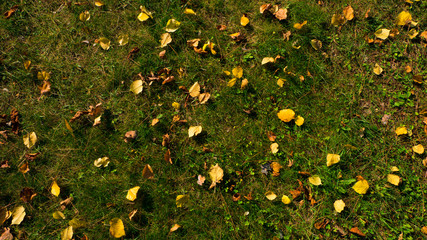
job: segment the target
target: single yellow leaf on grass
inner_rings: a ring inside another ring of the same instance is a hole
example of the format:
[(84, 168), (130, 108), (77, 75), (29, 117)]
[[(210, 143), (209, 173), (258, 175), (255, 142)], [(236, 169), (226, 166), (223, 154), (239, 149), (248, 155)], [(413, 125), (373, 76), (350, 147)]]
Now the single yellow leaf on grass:
[(391, 168), (391, 172), (398, 172), (399, 171), (398, 167), (394, 166), (392, 167)]
[(352, 187), (354, 190), (355, 191), (359, 194), (366, 194), (369, 188), (369, 185), (367, 181), (368, 180), (362, 179), (358, 181), (357, 181), (353, 187)]
[(187, 195), (178, 195), (176, 198), (176, 204), (178, 208), (184, 207), (187, 203), (189, 200), (189, 196)]
[(300, 30), (303, 26), (307, 24), (307, 23), (306, 19), (304, 22), (300, 23), (293, 24), (295, 25), (293, 27), (298, 30)]
[(211, 166), (209, 170), (209, 173), (212, 183), (209, 188), (216, 186), (216, 184), (220, 182), (222, 179), (224, 175), (223, 169), (217, 164), (215, 166)]
[(135, 82), (134, 80), (130, 86), (130, 92), (131, 90), (134, 94), (138, 94), (142, 92), (143, 88), (143, 81), (141, 80), (136, 80)]
[(152, 120), (151, 125), (151, 126), (155, 126), (159, 121), (160, 120), (156, 118)]
[(60, 211), (56, 211), (52, 214), (53, 216), (53, 218), (58, 220), (63, 219), (65, 219), (66, 218), (64, 214)]
[(373, 71), (376, 75), (380, 75), (383, 71), (382, 67), (377, 63), (376, 63), (373, 69)]
[(96, 126), (101, 124), (101, 119), (102, 115), (99, 116), (94, 119), (93, 127), (94, 126)]
[(249, 17), (248, 19), (245, 13), (241, 18), (240, 23), (243, 27), (244, 26), (248, 25), (250, 21), (249, 22)]
[(271, 152), (274, 154), (278, 152), (279, 151), (279, 147), (278, 143), (272, 143), (270, 146)]
[(241, 85), (241, 89), (247, 88), (246, 87), (248, 84), (249, 83), (247, 79), (246, 78), (242, 80)]
[(396, 24), (399, 25), (405, 25), (411, 22), (412, 20), (412, 18), (410, 13), (406, 11), (403, 11), (399, 13), (396, 19)]
[(95, 6), (100, 7), (104, 5), (104, 3), (99, 0), (95, 0), (94, 2)]
[(427, 226), (423, 226), (421, 229), (421, 231), (422, 233), (427, 235)]
[(72, 240), (73, 236), (73, 228), (74, 227), (70, 226), (65, 229), (61, 231), (61, 240)]
[(419, 33), (415, 30), (417, 29), (411, 29), (408, 33), (409, 38), (411, 39), (415, 38), (418, 34)]
[(102, 37), (98, 39), (98, 41), (102, 49), (107, 50), (110, 48), (110, 40), (106, 39), (108, 38)]
[(390, 30), (389, 29), (381, 28), (383, 29), (378, 29), (375, 33), (375, 35), (376, 37), (381, 39), (384, 40), (388, 38), (390, 34)]
[(161, 35), (160, 44), (161, 44), (160, 46), (161, 48), (165, 47), (170, 43), (172, 42), (172, 39), (170, 34), (169, 33), (165, 33)]
[(0, 225), (1, 225), (8, 219), (12, 216), (12, 212), (7, 210), (7, 208), (6, 207), (2, 207), (1, 209), (0, 207)]
[(398, 127), (395, 131), (396, 134), (399, 135), (404, 135), (408, 133), (407, 129), (405, 128), (407, 127), (402, 126), (404, 127)]
[(293, 110), (289, 109), (283, 109), (285, 110), (280, 110), (277, 115), (278, 115), (279, 119), (285, 122), (289, 122), (294, 119), (295, 115), (295, 112)]
[(198, 82), (196, 82), (190, 87), (189, 92), (190, 96), (194, 97), (198, 97), (200, 94), (200, 86)]
[(169, 19), (166, 25), (165, 31), (166, 30), (168, 32), (174, 32), (178, 29), (181, 24), (182, 23), (174, 19)]
[(228, 87), (233, 87), (235, 84), (237, 80), (237, 78), (232, 78), (227, 84)]
[(203, 93), (199, 95), (198, 98), (200, 104), (204, 104), (209, 100), (211, 95), (209, 94), (211, 93)]
[(173, 102), (172, 105), (173, 108), (177, 110), (181, 109), (180, 108), (180, 104), (177, 102)]
[(45, 81), (49, 80), (50, 76), (50, 73), (49, 73), (45, 71), (40, 71), (42, 72), (38, 72), (37, 77), (39, 80)]
[(233, 76), (235, 76), (237, 78), (242, 78), (243, 74), (243, 69), (239, 66), (234, 68), (233, 67), (232, 72)]
[(276, 60), (272, 57), (266, 57), (262, 59), (262, 63), (260, 64), (264, 65), (268, 63), (274, 63), (275, 61)]
[(150, 18), (152, 18), (152, 13), (148, 11), (147, 10), (144, 6), (140, 6), (141, 13), (137, 16), (137, 19), (142, 22), (148, 20)]
[(318, 50), (322, 48), (322, 43), (321, 41), (316, 39), (312, 39), (311, 42), (310, 41), (312, 47), (316, 50)]
[(287, 17), (287, 9), (284, 9), (283, 8), (279, 9), (276, 13), (275, 11), (274, 15), (279, 21), (281, 20), (285, 20)]
[(302, 126), (304, 122), (304, 118), (298, 115), (295, 119), (295, 124), (298, 126)]
[(12, 220), (11, 225), (19, 225), (23, 220), (26, 214), (25, 209), (23, 206), (16, 206), (12, 211)]
[(321, 185), (322, 183), (320, 177), (317, 175), (313, 175), (308, 178), (308, 179), (310, 183), (316, 186)]
[(142, 172), (143, 177), (147, 179), (154, 179), (154, 174), (152, 169), (150, 165), (148, 164), (146, 165), (145, 166)]
[(137, 194), (140, 188), (141, 187), (138, 186), (134, 187), (128, 190), (126, 198), (131, 201), (133, 201), (137, 198)]
[(44, 80), (42, 85), (37, 87), (41, 90), (40, 91), (41, 95), (49, 93), (51, 89), (51, 83), (48, 81)]
[(343, 14), (346, 20), (350, 21), (351, 20), (354, 18), (354, 11), (353, 9), (350, 5), (346, 7), (343, 10)]
[(387, 177), (387, 181), (392, 184), (396, 186), (398, 186), (401, 180), (400, 176), (393, 174), (388, 174)]
[(111, 219), (109, 223), (110, 223), (110, 230), (109, 230), (111, 235), (115, 238), (120, 238), (124, 236), (125, 236), (125, 232), (124, 225), (121, 219), (119, 218), (114, 218), (112, 219)]
[(286, 205), (291, 203), (291, 199), (286, 195), (283, 195), (281, 200), (282, 200), (283, 203), (286, 204)]
[(181, 226), (177, 224), (175, 224), (171, 227), (170, 232), (173, 232), (179, 229)]
[(82, 22), (87, 21), (90, 19), (90, 15), (89, 11), (84, 11), (83, 13), (82, 11), (79, 15), (79, 20), (82, 21)]
[(334, 203), (334, 205), (335, 211), (339, 213), (343, 211), (345, 207), (345, 202), (342, 200), (336, 200)]
[(423, 145), (419, 144), (415, 146), (412, 147), (414, 148), (412, 148), (414, 152), (418, 154), (422, 154), (424, 153), (424, 149)]
[(119, 36), (118, 39), (119, 46), (123, 46), (127, 44), (129, 40), (129, 38), (128, 34), (123, 34)]
[(195, 15), (197, 14), (191, 9), (187, 8), (184, 10), (184, 14)]
[(35, 132), (30, 132), (32, 133), (29, 133), (23, 136), (23, 140), (24, 144), (27, 148), (32, 148), (34, 146), (37, 141), (37, 137)]
[(188, 130), (189, 139), (190, 137), (191, 139), (191, 137), (199, 135), (202, 131), (202, 126), (190, 126)]
[(277, 196), (274, 192), (270, 191), (269, 191), (265, 193), (266, 198), (271, 201), (277, 198)]
[(286, 80), (281, 78), (280, 77), (277, 81), (277, 85), (280, 87), (284, 87), (283, 86)]
[(28, 70), (31, 64), (31, 62), (32, 61), (28, 60), (24, 62), (24, 66), (26, 70)]
[(206, 48), (210, 48), (209, 49), (214, 56), (216, 53), (216, 51), (214, 49), (215, 44), (209, 41), (208, 41), (203, 45), (202, 50), (202, 51), (206, 52)]
[(332, 25), (336, 27), (337, 27), (344, 24), (346, 20), (344, 16), (340, 14), (335, 14), (332, 16), (331, 23)]
[(94, 165), (97, 167), (102, 167), (100, 166), (107, 167), (110, 162), (108, 157), (101, 157), (103, 158), (99, 158), (94, 161)]
[(340, 155), (336, 154), (327, 154), (327, 163), (326, 163), (328, 167), (337, 163), (340, 161)]
[(54, 181), (52, 184), (51, 188), (51, 192), (54, 196), (58, 197), (60, 193), (60, 188), (55, 180)]

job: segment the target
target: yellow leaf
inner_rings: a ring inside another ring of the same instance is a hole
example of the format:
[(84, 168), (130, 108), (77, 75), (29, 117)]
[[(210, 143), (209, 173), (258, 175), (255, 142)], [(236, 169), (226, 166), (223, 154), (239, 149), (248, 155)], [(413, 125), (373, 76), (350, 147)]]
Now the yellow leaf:
[(74, 218), (68, 222), (69, 225), (73, 227), (73, 229), (77, 229), (83, 227), (85, 227), (87, 224), (87, 222), (86, 222), (80, 218), (78, 217), (76, 217)]
[(392, 167), (391, 168), (391, 172), (398, 172), (399, 171), (398, 167), (394, 166)]
[(421, 231), (422, 233), (427, 235), (427, 226), (423, 226), (421, 229)]
[(298, 115), (295, 119), (295, 124), (298, 126), (302, 126), (304, 122), (304, 118)]
[(399, 25), (405, 25), (411, 22), (412, 20), (412, 18), (410, 13), (406, 11), (403, 11), (399, 13), (396, 19), (396, 24)]
[(304, 22), (300, 23), (293, 24), (295, 25), (293, 27), (298, 30), (300, 30), (303, 26), (307, 24), (307, 23), (306, 19)]
[(418, 34), (419, 33), (415, 30), (417, 29), (411, 29), (408, 33), (409, 38), (411, 39), (415, 38)]
[(53, 216), (53, 218), (58, 220), (60, 219), (64, 219), (66, 218), (64, 214), (60, 211), (56, 211), (52, 214)]
[(375, 33), (375, 35), (376, 37), (381, 39), (384, 40), (388, 38), (390, 34), (390, 30), (388, 29), (382, 28), (384, 29), (378, 29)]
[(152, 120), (151, 125), (151, 126), (155, 126), (159, 121), (160, 120), (156, 118)]
[(209, 94), (211, 93), (203, 93), (199, 95), (198, 98), (200, 104), (204, 104), (209, 100), (211, 95)]
[(362, 179), (358, 181), (357, 181), (353, 187), (352, 188), (358, 193), (364, 195), (362, 194), (366, 194), (369, 188), (369, 185), (367, 181), (368, 180)]
[(198, 97), (200, 94), (200, 86), (198, 82), (196, 82), (190, 87), (189, 92), (190, 96), (194, 97)]
[(48, 81), (44, 80), (42, 85), (37, 87), (41, 90), (40, 91), (41, 95), (49, 93), (51, 89), (51, 83)]
[(228, 76), (232, 73), (229, 71), (225, 71), (227, 70), (223, 71), (225, 75), (226, 74)]
[(331, 23), (332, 25), (336, 27), (337, 27), (344, 24), (346, 20), (344, 16), (340, 14), (335, 14), (332, 16)]
[(102, 37), (98, 39), (98, 41), (102, 49), (107, 50), (110, 48), (110, 40), (106, 39), (108, 38)]
[(217, 164), (215, 166), (211, 166), (209, 170), (209, 174), (212, 182), (211, 186), (209, 188), (216, 186), (216, 184), (220, 182), (222, 179), (224, 175), (223, 169)]
[(26, 70), (28, 70), (31, 64), (31, 62), (32, 61), (28, 60), (24, 62), (24, 66)]
[(248, 25), (250, 21), (249, 22), (249, 17), (248, 19), (245, 13), (241, 18), (240, 23), (243, 27), (244, 26)]
[(321, 41), (316, 39), (312, 39), (311, 42), (310, 41), (312, 47), (316, 50), (318, 50), (322, 48), (322, 43)]
[(292, 203), (291, 202), (291, 200), (287, 195), (283, 195), (282, 198), (282, 202), (287, 205), (288, 204)]
[(137, 19), (142, 22), (148, 20), (150, 18), (152, 18), (152, 13), (148, 11), (147, 10), (144, 6), (140, 6), (141, 13), (137, 16)]
[(100, 7), (104, 5), (104, 3), (99, 0), (95, 0), (94, 2), (95, 6)]
[(37, 141), (37, 137), (35, 132), (31, 132), (31, 133), (24, 135), (23, 138), (24, 145), (28, 148), (32, 148), (35, 144)]
[(181, 226), (177, 224), (175, 224), (171, 227), (170, 232), (173, 232), (180, 228)]
[(232, 78), (227, 84), (228, 87), (233, 87), (235, 84), (237, 80), (237, 78)]
[(243, 74), (243, 69), (239, 66), (237, 67), (235, 67), (232, 71), (233, 76), (235, 76), (237, 78), (242, 78)]
[(89, 11), (83, 11), (85, 12), (81, 12), (79, 15), (79, 20), (83, 22), (88, 21), (90, 19), (90, 15)]
[(178, 195), (176, 198), (176, 204), (178, 208), (184, 207), (187, 203), (189, 200), (189, 196), (187, 195)]
[(26, 214), (25, 209), (23, 206), (16, 206), (12, 211), (12, 220), (11, 225), (19, 225), (23, 220)]
[(327, 163), (326, 163), (328, 167), (337, 163), (340, 161), (340, 155), (336, 154), (327, 154)]
[(281, 78), (280, 77), (277, 81), (277, 85), (280, 87), (284, 87), (283, 86), (286, 80)]
[(245, 87), (248, 85), (248, 81), (246, 78), (242, 80), (241, 85), (241, 89), (247, 88)]
[(131, 201), (133, 201), (137, 198), (137, 194), (140, 188), (141, 187), (138, 186), (134, 187), (128, 190), (126, 198)]
[(58, 197), (60, 193), (60, 188), (55, 180), (52, 184), (51, 188), (51, 192), (54, 196)]
[(174, 19), (169, 19), (166, 25), (165, 31), (166, 30), (168, 32), (174, 32), (178, 29), (181, 24), (182, 23)]
[(418, 154), (422, 154), (424, 153), (424, 149), (423, 145), (419, 144), (415, 146), (412, 147), (414, 148), (412, 148), (414, 152)]
[(275, 11), (274, 15), (279, 21), (282, 20), (286, 19), (287, 17), (287, 11), (289, 10), (285, 9), (281, 9), (283, 8), (279, 9), (276, 13)]
[(335, 211), (339, 213), (343, 211), (345, 207), (345, 202), (342, 200), (336, 200), (334, 203), (334, 205)]
[(408, 134), (408, 132), (406, 128), (407, 127), (402, 126), (404, 127), (398, 127), (395, 131), (396, 134), (399, 135), (403, 135)]
[(272, 57), (266, 57), (262, 59), (262, 63), (260, 64), (264, 65), (268, 63), (274, 63), (275, 61), (276, 60)]
[(102, 167), (100, 166), (107, 167), (110, 162), (108, 157), (101, 157), (103, 158), (99, 158), (94, 161), (94, 165), (97, 167)]
[(265, 193), (266, 198), (271, 201), (277, 198), (277, 196), (274, 192), (270, 191), (269, 191)]
[(295, 115), (295, 112), (293, 110), (289, 109), (283, 109), (285, 110), (280, 110), (277, 115), (278, 115), (279, 119), (285, 122), (289, 122), (294, 119)]
[(172, 42), (172, 39), (170, 34), (169, 33), (165, 33), (161, 35), (160, 44), (161, 44), (160, 46), (161, 48), (165, 47), (170, 43)]
[(118, 40), (119, 46), (123, 46), (127, 44), (129, 40), (129, 36), (126, 34), (122, 34), (124, 35), (120, 35), (118, 38)]
[(380, 75), (383, 71), (382, 67), (377, 63), (376, 63), (373, 69), (373, 71), (376, 75)]
[(73, 228), (74, 227), (70, 226), (65, 229), (61, 231), (61, 240), (71, 240), (73, 237)]
[(65, 125), (68, 131), (69, 130), (70, 131), (73, 136), (74, 136), (72, 127), (71, 126), (67, 120), (65, 119), (64, 118)]
[(96, 118), (94, 120), (93, 126), (97, 126), (97, 125), (101, 124), (101, 119), (102, 115), (101, 115)]
[(180, 104), (177, 102), (173, 102), (172, 105), (173, 108), (177, 110), (181, 109), (180, 108)]
[(109, 223), (110, 223), (110, 230), (109, 230), (111, 235), (115, 238), (120, 238), (124, 236), (125, 236), (124, 224), (120, 218), (114, 218), (112, 219), (111, 219)]
[(195, 15), (197, 14), (191, 9), (187, 8), (184, 10), (184, 14)]
[(137, 81), (133, 81), (130, 87), (130, 92), (131, 90), (134, 94), (138, 94), (142, 92), (143, 88), (143, 81), (141, 80), (135, 80)]
[(272, 167), (273, 172), (273, 176), (279, 176), (280, 174), (281, 167), (282, 169), (283, 167), (279, 164), (281, 163), (276, 162), (272, 162), (270, 165), (271, 169)]
[(308, 179), (310, 183), (316, 186), (321, 185), (322, 183), (320, 177), (317, 175), (313, 175), (308, 178)]
[(45, 81), (49, 80), (50, 76), (50, 74), (49, 73), (45, 71), (40, 71), (42, 72), (38, 72), (37, 77), (39, 80)]
[(147, 179), (154, 179), (154, 174), (152, 169), (150, 165), (148, 164), (146, 165), (145, 166), (142, 172), (143, 177)]
[(353, 9), (350, 5), (346, 7), (343, 10), (343, 14), (346, 20), (350, 21), (351, 20), (354, 18), (354, 11)]
[(7, 208), (6, 207), (2, 207), (1, 209), (0, 207), (0, 225), (1, 225), (8, 219), (12, 216), (12, 212), (7, 210)]
[(214, 49), (215, 44), (209, 41), (203, 45), (202, 50), (203, 51), (205, 52), (206, 48), (209, 48), (212, 54), (215, 55), (216, 53), (216, 51)]
[(191, 139), (191, 137), (199, 135), (202, 131), (202, 126), (190, 126), (188, 130), (189, 139), (190, 137)]
[(387, 181), (392, 184), (396, 186), (398, 186), (401, 180), (401, 179), (398, 175), (392, 174), (388, 174), (387, 177)]
[(279, 151), (279, 147), (278, 143), (272, 143), (270, 146), (271, 152), (274, 154), (278, 152)]

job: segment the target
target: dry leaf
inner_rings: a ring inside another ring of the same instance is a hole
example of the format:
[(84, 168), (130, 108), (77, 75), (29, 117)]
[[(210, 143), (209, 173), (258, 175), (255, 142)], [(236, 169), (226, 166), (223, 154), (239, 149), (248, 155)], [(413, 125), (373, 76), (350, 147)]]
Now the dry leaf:
[(345, 207), (345, 202), (342, 200), (336, 200), (334, 203), (334, 205), (335, 211), (339, 213), (343, 211)]
[(275, 61), (275, 59), (271, 57), (266, 57), (262, 59), (262, 63), (260, 64), (264, 65), (268, 63), (274, 63)]
[(291, 199), (286, 195), (283, 195), (281, 200), (285, 205), (286, 203), (286, 205), (291, 203)]
[(340, 14), (335, 14), (332, 16), (331, 23), (332, 25), (336, 27), (340, 27), (339, 26), (344, 24), (346, 20), (344, 16)]
[(154, 179), (154, 174), (152, 169), (150, 165), (148, 164), (146, 165), (145, 166), (142, 172), (143, 177), (147, 179)]
[(84, 11), (80, 13), (79, 16), (79, 20), (83, 22), (88, 21), (90, 19), (90, 15), (89, 11)]
[(224, 175), (223, 169), (217, 164), (215, 166), (211, 166), (209, 170), (209, 173), (212, 183), (209, 188), (209, 189), (213, 187), (222, 180), (222, 179)]
[(126, 143), (129, 142), (133, 141), (137, 136), (137, 132), (135, 131), (129, 131), (125, 133), (124, 140)]
[(100, 7), (104, 5), (104, 3), (99, 0), (95, 0), (94, 2), (95, 6)]
[(279, 9), (276, 13), (275, 11), (274, 15), (279, 21), (281, 20), (285, 20), (287, 17), (287, 9), (281, 9), (283, 8)]
[(274, 192), (270, 191), (269, 191), (265, 193), (266, 198), (271, 201), (272, 201), (277, 198), (277, 196)]
[(360, 231), (357, 227), (354, 227), (349, 230), (351, 233), (352, 233), (362, 237), (365, 237), (366, 235)]
[(24, 174), (28, 172), (29, 172), (30, 168), (29, 170), (29, 166), (27, 162), (25, 162), (19, 167), (19, 171)]
[(320, 177), (317, 175), (313, 175), (308, 178), (308, 179), (310, 183), (316, 186), (318, 186), (322, 184)]
[(351, 20), (354, 18), (354, 11), (353, 9), (350, 5), (346, 7), (343, 10), (343, 14), (346, 20), (350, 21)]
[(198, 97), (200, 94), (200, 86), (198, 82), (196, 82), (190, 87), (189, 92), (190, 96), (193, 97)]
[(24, 62), (24, 66), (27, 71), (29, 69), (31, 64), (31, 60), (28, 60)]
[(243, 26), (247, 26), (249, 23), (249, 19), (248, 19), (246, 14), (245, 14), (241, 17), (240, 24)]
[(319, 230), (324, 228), (329, 224), (330, 220), (326, 218), (324, 218), (318, 221), (314, 224), (314, 227)]
[(126, 198), (131, 201), (133, 201), (137, 198), (137, 194), (140, 188), (139, 186), (136, 186), (128, 190)]
[(158, 53), (160, 54), (158, 56), (160, 57), (158, 58), (165, 59), (166, 50), (164, 50)]
[(272, 162), (270, 165), (270, 166), (273, 171), (273, 176), (278, 176), (280, 175), (280, 171), (282, 167), (283, 168), (278, 162)]
[(119, 46), (123, 46), (127, 44), (129, 42), (129, 38), (128, 34), (123, 34), (119, 36), (118, 39)]
[(12, 220), (11, 225), (19, 225), (23, 220), (26, 214), (25, 209), (23, 206), (16, 206), (12, 211)]
[(54, 196), (58, 197), (60, 193), (60, 188), (55, 180), (54, 181), (52, 184), (51, 188), (51, 192)]
[(106, 39), (108, 38), (102, 37), (98, 39), (98, 42), (103, 50), (108, 50), (110, 47), (110, 40)]
[(268, 131), (267, 134), (268, 139), (273, 142), (276, 140), (276, 136), (272, 131)]
[(178, 29), (181, 24), (182, 23), (174, 19), (169, 19), (166, 25), (166, 29), (165, 27), (166, 32), (174, 32)]
[(406, 128), (407, 127), (402, 126), (404, 127), (398, 127), (395, 131), (395, 132), (399, 137), (399, 135), (403, 135), (408, 134), (408, 132)]
[(8, 11), (4, 13), (5, 19), (7, 19), (11, 17), (18, 9), (19, 7), (18, 5), (14, 5), (13, 7), (8, 10)]
[(237, 78), (232, 78), (227, 84), (228, 87), (233, 87), (235, 84), (237, 80)]
[(295, 115), (295, 112), (293, 110), (289, 109), (283, 109), (285, 110), (280, 110), (277, 115), (278, 115), (279, 119), (285, 122), (289, 122), (294, 119)]
[(13, 236), (10, 232), (10, 228), (4, 228), (5, 231), (0, 235), (0, 240), (13, 240), (14, 237)]
[(352, 188), (358, 193), (364, 195), (362, 194), (366, 194), (369, 188), (369, 184), (368, 183), (365, 179), (360, 179), (362, 180), (358, 180)]
[(96, 118), (94, 120), (93, 126), (96, 126), (101, 124), (101, 119), (102, 115), (101, 115)]
[(247, 79), (246, 78), (242, 80), (241, 85), (241, 89), (245, 89), (248, 84), (249, 83)]
[(235, 76), (237, 78), (242, 78), (243, 74), (243, 69), (239, 66), (237, 67), (235, 67), (232, 71), (233, 76)]
[(161, 35), (160, 44), (161, 44), (160, 47), (163, 48), (167, 46), (168, 44), (172, 42), (172, 39), (170, 34), (168, 33), (164, 33)]
[(306, 20), (301, 23), (298, 23), (294, 24), (294, 26), (293, 27), (298, 30), (300, 30), (303, 26), (307, 24), (307, 21)]
[(135, 80), (137, 81), (133, 81), (130, 87), (130, 92), (131, 90), (134, 94), (138, 94), (142, 92), (143, 88), (143, 81), (141, 80)]
[(321, 41), (316, 39), (312, 39), (311, 42), (310, 41), (312, 47), (316, 50), (318, 50), (322, 48), (322, 43)]
[(73, 237), (73, 228), (74, 227), (70, 226), (65, 229), (61, 231), (61, 240), (71, 240)]
[(33, 147), (37, 141), (37, 137), (35, 132), (30, 132), (32, 133), (29, 133), (23, 136), (23, 140), (25, 147), (26, 145), (28, 149), (29, 147), (29, 149)]
[(159, 121), (160, 120), (156, 118), (152, 120), (151, 125), (151, 126), (155, 126)]
[(211, 94), (210, 96), (210, 93), (203, 93), (199, 95), (198, 98), (200, 104), (204, 104), (207, 103), (207, 102), (210, 98)]
[(101, 157), (103, 158), (99, 158), (94, 161), (94, 165), (97, 167), (107, 167), (110, 162), (108, 157)]
[(279, 147), (278, 143), (272, 143), (270, 146), (271, 152), (274, 154), (278, 152), (279, 151)]
[(415, 30), (417, 29), (411, 29), (408, 33), (408, 35), (410, 39), (414, 39), (418, 34), (419, 33)]
[(109, 230), (111, 235), (115, 238), (120, 238), (124, 236), (125, 236), (124, 224), (120, 218), (114, 218), (109, 221), (110, 226), (110, 230)]
[(217, 29), (220, 31), (223, 31), (227, 29), (228, 28), (224, 25), (217, 25)]
[(373, 69), (373, 71), (376, 75), (380, 75), (383, 71), (382, 67), (377, 63), (376, 63)]
[(12, 212), (7, 210), (7, 208), (5, 207), (1, 207), (0, 210), (0, 225), (1, 225), (8, 219), (12, 216)]
[(191, 137), (199, 135), (202, 131), (202, 126), (190, 126), (188, 130), (189, 139), (190, 137), (191, 139)]
[(405, 25), (411, 22), (412, 20), (411, 14), (410, 13), (406, 11), (403, 11), (399, 13), (397, 17), (395, 22), (396, 22), (397, 25)]
[(272, 4), (264, 4), (260, 6), (260, 13), (262, 14), (266, 11), (267, 11), (272, 8)]
[(419, 144), (415, 146), (412, 147), (414, 148), (412, 148), (414, 152), (418, 154), (422, 154), (424, 153), (424, 149), (423, 145)]
[(34, 190), (34, 189), (26, 187), (25, 187), (21, 190), (20, 195), (21, 200), (25, 202), (26, 203), (30, 202), (36, 195), (37, 197), (37, 193)]
[(398, 175), (392, 174), (388, 174), (387, 177), (387, 181), (392, 184), (396, 186), (398, 186), (401, 180), (401, 179)]
[(427, 226), (423, 226), (421, 229), (421, 231), (422, 233), (427, 235)]
[(399, 170), (396, 166), (392, 166), (390, 171), (393, 172), (398, 172)]
[(55, 211), (52, 215), (54, 219), (61, 220), (66, 219), (65, 215), (60, 211)]
[(370, 7), (365, 13), (364, 17), (367, 18), (369, 17), (369, 14), (371, 10)]
[(184, 14), (192, 15), (196, 15), (196, 13), (191, 9), (187, 8), (184, 10)]
[(337, 163), (340, 161), (340, 155), (336, 154), (327, 154), (327, 163), (326, 163), (328, 167)]
[(170, 148), (169, 150), (168, 148), (164, 156), (164, 160), (168, 163), (173, 164), (171, 158)]
[(39, 80), (46, 81), (50, 79), (50, 73), (49, 73), (45, 71), (40, 71), (42, 72), (38, 72), (37, 77)]
[(178, 195), (176, 198), (176, 204), (178, 208), (184, 207), (188, 202), (189, 200), (189, 196), (187, 195)]
[(173, 232), (179, 229), (181, 226), (177, 224), (175, 224), (170, 228), (170, 232)]
[(144, 6), (140, 6), (141, 13), (137, 16), (137, 19), (142, 22), (148, 20), (150, 18), (152, 18), (152, 13), (148, 11), (147, 10)]
[(49, 93), (51, 89), (51, 83), (48, 81), (44, 81), (42, 85), (43, 86), (38, 86), (38, 87), (40, 90), (41, 95)]
[(281, 78), (280, 77), (277, 81), (277, 85), (280, 87), (284, 87), (283, 86), (286, 80)]
[(198, 177), (197, 184), (201, 186), (202, 186), (205, 181), (206, 178), (204, 176), (200, 175), (198, 175)]
[(378, 29), (375, 33), (375, 35), (376, 37), (381, 39), (384, 40), (388, 38), (390, 34), (390, 30), (388, 29), (382, 28), (384, 29)]

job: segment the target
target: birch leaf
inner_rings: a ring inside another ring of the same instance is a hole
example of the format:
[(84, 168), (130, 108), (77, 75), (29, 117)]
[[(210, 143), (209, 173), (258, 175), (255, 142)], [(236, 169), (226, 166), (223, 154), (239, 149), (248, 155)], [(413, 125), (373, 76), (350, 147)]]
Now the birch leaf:
[(120, 218), (114, 218), (112, 219), (111, 219), (109, 223), (110, 223), (110, 230), (109, 230), (111, 235), (115, 238), (120, 238), (124, 236), (125, 236), (124, 224)]
[(209, 168), (209, 173), (212, 183), (210, 187), (209, 188), (216, 186), (216, 184), (220, 182), (222, 179), (224, 175), (223, 169), (217, 164), (215, 166), (211, 166), (210, 170)]
[(11, 225), (19, 225), (23, 220), (26, 214), (25, 209), (23, 206), (16, 206), (12, 211), (12, 221)]
[(392, 184), (396, 186), (398, 186), (401, 180), (400, 176), (393, 174), (388, 174), (387, 177), (387, 181)]
[(176, 204), (178, 208), (180, 208), (186, 205), (189, 200), (189, 196), (187, 195), (178, 195), (176, 198)]
[(165, 31), (166, 30), (168, 32), (174, 32), (178, 29), (181, 24), (182, 23), (174, 19), (169, 19), (166, 25)]
[(71, 240), (73, 236), (73, 228), (74, 227), (70, 226), (65, 229), (61, 231), (61, 240)]
[(64, 214), (60, 211), (55, 211), (52, 215), (54, 219), (61, 220), (59, 219), (64, 219), (66, 218)]
[(337, 163), (340, 161), (340, 155), (336, 154), (327, 154), (327, 165), (328, 167)]
[(308, 179), (310, 183), (316, 186), (318, 186), (322, 184), (320, 177), (317, 175), (313, 175), (308, 178)]
[(334, 207), (336, 211), (337, 212), (339, 213), (343, 211), (345, 206), (345, 202), (342, 200), (336, 200), (334, 203)]
[(37, 137), (35, 132), (31, 132), (31, 133), (24, 135), (23, 138), (24, 145), (28, 147), (26, 148), (30, 148), (29, 149), (33, 147), (37, 141)]
[(166, 47), (170, 42), (171, 44), (172, 39), (170, 34), (169, 33), (165, 33), (161, 35), (160, 44), (161, 44), (160, 47), (162, 48)]
[(294, 119), (295, 115), (295, 112), (293, 110), (289, 109), (283, 109), (285, 110), (280, 110), (277, 115), (278, 115), (279, 119), (283, 121), (284, 122), (289, 122)]
[(60, 193), (60, 188), (57, 183), (56, 180), (52, 183), (51, 189), (51, 193), (55, 196), (58, 197)]
[(190, 126), (188, 130), (189, 139), (190, 138), (192, 138), (190, 137), (196, 136), (202, 132), (202, 126)]
[(141, 80), (135, 80), (137, 81), (133, 81), (130, 87), (130, 92), (131, 90), (134, 94), (138, 94), (142, 92), (143, 88), (143, 81)]
[(140, 188), (141, 187), (138, 186), (134, 187), (128, 190), (126, 198), (131, 201), (133, 201), (137, 198), (137, 194)]
[(362, 179), (358, 181), (357, 181), (353, 187), (352, 188), (358, 193), (364, 195), (362, 194), (366, 194), (369, 188), (369, 185), (367, 181), (368, 180)]

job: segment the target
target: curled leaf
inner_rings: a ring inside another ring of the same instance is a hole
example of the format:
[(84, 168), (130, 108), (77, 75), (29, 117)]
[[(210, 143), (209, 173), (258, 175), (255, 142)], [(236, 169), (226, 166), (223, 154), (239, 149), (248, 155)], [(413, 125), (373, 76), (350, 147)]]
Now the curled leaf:
[(178, 29), (181, 24), (182, 23), (174, 19), (169, 19), (166, 25), (165, 31), (166, 30), (168, 32), (174, 32)]
[(99, 158), (94, 161), (94, 165), (97, 167), (107, 167), (110, 162), (108, 157), (101, 157), (103, 158)]
[(191, 137), (199, 135), (202, 131), (202, 126), (190, 126), (188, 130), (189, 139), (190, 137), (191, 139)]

